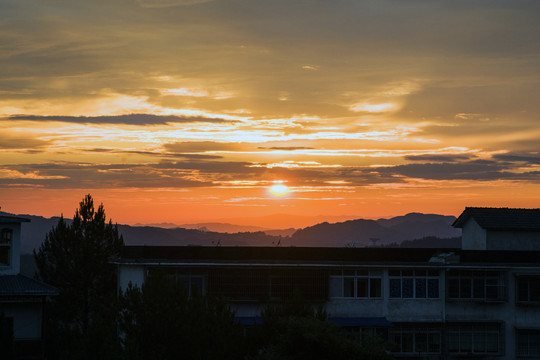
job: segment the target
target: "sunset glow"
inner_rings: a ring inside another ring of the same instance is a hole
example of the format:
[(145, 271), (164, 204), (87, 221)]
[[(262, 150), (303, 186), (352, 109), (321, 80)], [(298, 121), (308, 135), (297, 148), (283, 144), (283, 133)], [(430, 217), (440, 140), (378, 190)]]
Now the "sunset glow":
[(269, 188), (270, 193), (276, 196), (281, 196), (285, 195), (289, 192), (289, 188), (284, 184), (281, 182), (277, 182)]
[(398, 2), (387, 0), (371, 2), (226, 1), (222, 0), (118, 1), (77, 2), (64, 0), (31, 2), (3, 0), (0, 27), (0, 204), (2, 211), (50, 216), (72, 213), (81, 197), (90, 192), (97, 202), (103, 202), (112, 220), (124, 223), (239, 221), (279, 227), (284, 223), (267, 219), (277, 213), (283, 218), (324, 216), (346, 219), (388, 217), (415, 211), (457, 215), (467, 206), (540, 207), (540, 68), (540, 23), (538, 2)]

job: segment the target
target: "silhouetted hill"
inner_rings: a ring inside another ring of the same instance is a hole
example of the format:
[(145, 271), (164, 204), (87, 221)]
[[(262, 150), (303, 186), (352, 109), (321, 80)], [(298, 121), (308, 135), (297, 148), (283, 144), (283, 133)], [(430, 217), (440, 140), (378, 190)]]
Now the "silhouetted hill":
[(132, 226), (136, 226), (141, 227), (148, 226), (153, 227), (168, 228), (172, 228), (183, 227), (185, 226), (180, 226), (174, 223), (164, 222), (160, 222), (162, 223), (137, 223)]
[[(181, 228), (164, 228), (149, 226), (139, 226), (119, 225), (119, 230), (127, 245), (165, 245), (226, 246), (277, 246), (278, 242), (282, 246), (313, 246), (332, 247), (353, 246), (357, 247), (370, 246), (382, 246), (394, 243), (399, 244), (406, 240), (428, 238), (455, 238), (461, 235), (461, 231), (450, 226), (455, 217), (429, 214), (413, 213), (389, 219), (369, 220), (360, 219), (330, 224), (326, 222), (295, 231), (291, 229), (248, 232), (225, 233)], [(58, 222), (58, 217), (48, 218), (31, 215), (15, 215), (31, 219), (30, 223), (23, 223), (21, 249), (21, 254), (28, 254), (39, 247), (46, 235)], [(449, 247), (437, 245), (439, 240), (425, 240), (425, 247)], [(65, 220), (71, 223), (71, 218)], [(291, 236), (285, 235), (295, 232)]]
[(441, 238), (450, 238), (458, 236), (461, 236), (461, 231), (451, 226), (456, 218), (453, 216), (448, 216), (433, 214), (409, 213), (409, 214), (388, 219), (380, 219), (376, 221), (381, 225), (402, 233), (407, 234), (407, 239), (418, 239), (430, 236), (435, 236)]
[[(225, 246), (244, 246), (248, 245), (257, 246), (272, 246), (273, 242), (277, 244), (281, 230), (276, 230), (278, 233), (274, 235), (268, 235), (264, 232), (260, 231), (254, 232), (243, 232), (230, 234), (207, 231), (203, 231), (192, 229), (176, 228), (170, 229), (147, 226), (140, 226), (118, 225), (119, 231), (123, 235), (125, 243), (129, 245), (189, 245), (212, 246), (219, 244)], [(33, 250), (38, 248), (44, 240), (49, 231), (58, 224), (59, 217), (46, 218), (39, 216), (23, 214), (9, 214), (1, 211), (0, 214), (20, 216), (32, 220), (28, 223), (22, 223), (21, 248), (21, 254), (31, 254)], [(72, 219), (65, 219), (66, 222), (71, 223)]]
[(384, 243), (397, 241), (398, 239), (393, 231), (380, 225), (375, 220), (353, 220), (331, 224), (326, 222), (299, 230), (292, 235), (291, 240), (295, 246), (334, 246), (338, 247), (347, 246), (348, 244), (360, 247), (372, 245), (369, 238), (384, 239), (390, 239)]
[(263, 231), (267, 229), (259, 226), (247, 226), (225, 223), (209, 222), (211, 223), (205, 223), (183, 224), (176, 227), (179, 227), (189, 229), (197, 229), (202, 231), (206, 231), (226, 233), (251, 232)]
[(276, 236), (289, 237), (297, 231), (298, 229), (293, 228), (289, 228), (287, 229), (282, 229), (268, 230), (264, 230), (264, 233), (268, 235)]
[(389, 219), (369, 220), (360, 219), (331, 224), (323, 223), (299, 230), (292, 235), (291, 242), (294, 246), (352, 246), (359, 247), (388, 245), (392, 243), (400, 243), (406, 240), (416, 239), (428, 237), (449, 238), (461, 236), (461, 231), (451, 226), (456, 217), (428, 214), (413, 213)]
[(119, 231), (123, 235), (125, 243), (129, 245), (157, 245), (161, 246), (170, 245), (185, 246), (183, 245), (206, 246), (249, 246), (272, 246), (272, 242), (280, 241), (278, 236), (270, 236), (261, 231), (257, 232), (249, 232), (235, 233), (231, 234), (180, 228), (168, 229), (152, 227), (137, 227), (125, 225), (119, 225)]

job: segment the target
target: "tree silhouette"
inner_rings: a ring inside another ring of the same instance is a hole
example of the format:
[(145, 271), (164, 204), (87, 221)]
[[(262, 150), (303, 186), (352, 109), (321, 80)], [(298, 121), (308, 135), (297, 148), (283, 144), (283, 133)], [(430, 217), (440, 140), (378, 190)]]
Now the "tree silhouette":
[(10, 360), (15, 358), (14, 351), (14, 342), (13, 323), (13, 319), (6, 317), (4, 313), (0, 313), (0, 352), (2, 355), (2, 359)]
[(394, 358), (386, 352), (385, 346), (380, 340), (365, 337), (360, 343), (344, 336), (338, 327), (326, 320), (326, 314), (321, 308), (309, 304), (296, 293), (291, 299), (280, 304), (270, 305), (262, 312), (263, 325), (253, 331), (250, 341), (250, 353), (253, 360), (275, 360), (279, 359), (294, 360), (310, 360), (314, 359), (325, 360), (337, 359), (364, 360), (390, 360)]
[[(115, 334), (114, 326), (116, 285), (116, 268), (110, 261), (112, 257), (118, 256), (120, 249), (123, 245), (123, 238), (119, 235), (117, 226), (113, 226), (112, 221), (107, 222), (103, 203), (95, 210), (93, 197), (89, 194), (84, 197), (75, 213), (71, 226), (61, 216), (56, 227), (51, 230), (37, 252), (33, 250), (38, 271), (35, 277), (58, 288), (60, 292), (53, 300), (48, 315), (49, 335), (54, 338), (63, 337), (61, 341), (51, 343), (56, 358), (60, 358), (62, 349), (67, 357), (76, 352), (89, 354), (96, 351), (96, 344), (92, 345), (92, 351), (85, 351), (86, 344), (94, 342), (93, 336), (104, 336), (104, 332)], [(96, 327), (100, 327), (101, 335), (96, 334)], [(107, 322), (106, 318), (112, 320)]]
[(119, 329), (122, 334), (124, 357), (131, 360), (143, 359), (148, 360), (203, 359), (243, 359), (243, 341), (242, 330), (234, 321), (234, 315), (226, 304), (219, 299), (202, 295), (189, 297), (181, 281), (169, 279), (166, 274), (155, 270), (146, 280), (141, 288), (129, 285), (124, 293), (120, 294), (121, 310), (119, 320)]

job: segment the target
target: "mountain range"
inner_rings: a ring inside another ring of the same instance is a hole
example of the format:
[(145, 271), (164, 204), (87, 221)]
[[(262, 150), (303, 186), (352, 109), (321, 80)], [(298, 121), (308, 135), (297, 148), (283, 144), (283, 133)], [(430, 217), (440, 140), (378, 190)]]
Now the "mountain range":
[(444, 238), (453, 238), (461, 236), (461, 231), (451, 226), (456, 217), (432, 214), (410, 213), (409, 214), (388, 219), (368, 220), (360, 219), (331, 224), (326, 222), (302, 229), (297, 230), (291, 237), (292, 244), (296, 246), (349, 246), (353, 247), (378, 246), (387, 246), (394, 243), (398, 244), (406, 240), (420, 239), (429, 237)]
[[(141, 226), (117, 225), (127, 245), (156, 245), (160, 246), (173, 245), (212, 246), (301, 246), (338, 247), (398, 246), (405, 241), (408, 247), (419, 247), (410, 240), (422, 239), (423, 247), (439, 247), (440, 239), (451, 239), (450, 243), (459, 246), (460, 230), (451, 226), (456, 217), (432, 214), (411, 213), (388, 219), (369, 220), (359, 219), (333, 223), (324, 222), (301, 229), (267, 230), (246, 231), (234, 232), (226, 232), (208, 231), (218, 225), (213, 223), (189, 224), (195, 228), (189, 229), (181, 227), (169, 228), (154, 226)], [(40, 216), (19, 214), (14, 216), (26, 217), (32, 221), (22, 224), (21, 254), (27, 254), (38, 248), (48, 232), (58, 223), (58, 217), (46, 218)], [(242, 225), (218, 223), (221, 229), (228, 230), (245, 229)], [(15, 215), (1, 212), (2, 215)]]

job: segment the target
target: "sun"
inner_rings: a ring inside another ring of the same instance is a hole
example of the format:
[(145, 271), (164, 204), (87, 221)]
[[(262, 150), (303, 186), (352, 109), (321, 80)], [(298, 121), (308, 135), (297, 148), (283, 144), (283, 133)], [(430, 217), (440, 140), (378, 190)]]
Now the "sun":
[(271, 187), (270, 185), (269, 191), (272, 195), (277, 196), (281, 196), (285, 195), (290, 191), (288, 187), (282, 182), (284, 181), (275, 181), (273, 185)]

